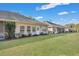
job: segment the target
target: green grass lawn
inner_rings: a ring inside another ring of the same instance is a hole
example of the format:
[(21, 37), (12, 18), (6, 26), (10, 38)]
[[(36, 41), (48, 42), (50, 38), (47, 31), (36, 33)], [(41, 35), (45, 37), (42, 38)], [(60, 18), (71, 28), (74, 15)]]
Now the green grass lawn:
[(49, 35), (42, 35), (40, 36), (28, 37), (15, 40), (4, 41), (0, 41), (0, 55), (20, 55), (18, 56), (22, 55), (29, 56), (35, 55), (33, 56), (52, 56), (57, 55), (55, 56), (62, 55), (60, 56), (65, 55), (69, 55), (67, 56), (74, 55), (79, 55), (79, 33), (66, 33), (68, 34), (63, 34)]

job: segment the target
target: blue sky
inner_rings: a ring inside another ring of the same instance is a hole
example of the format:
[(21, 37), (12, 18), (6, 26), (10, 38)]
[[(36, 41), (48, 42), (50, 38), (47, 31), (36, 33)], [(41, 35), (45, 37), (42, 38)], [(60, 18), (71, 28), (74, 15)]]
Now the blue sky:
[(0, 3), (0, 10), (10, 11), (17, 12), (26, 16), (31, 16), (35, 18), (40, 21), (49, 21), (60, 24), (65, 25), (63, 24), (74, 23), (79, 23), (79, 3)]

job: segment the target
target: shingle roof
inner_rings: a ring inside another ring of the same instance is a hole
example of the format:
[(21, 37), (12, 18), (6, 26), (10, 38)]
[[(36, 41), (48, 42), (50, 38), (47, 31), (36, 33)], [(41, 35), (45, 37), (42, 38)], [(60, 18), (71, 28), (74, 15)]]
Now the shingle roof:
[(29, 22), (36, 23), (42, 25), (40, 24), (44, 25), (48, 25), (47, 24), (40, 22), (35, 19), (28, 17), (25, 16), (20, 14), (20, 13), (13, 12), (9, 11), (0, 11), (0, 19), (11, 20), (16, 20), (25, 22)]
[(23, 16), (25, 15), (20, 15), (19, 13), (7, 11), (0, 11), (0, 18), (13, 20), (25, 20), (29, 21), (30, 19), (30, 18)]
[(60, 27), (64, 27), (64, 26), (57, 24), (53, 23), (49, 21), (45, 21), (48, 23), (55, 26)]

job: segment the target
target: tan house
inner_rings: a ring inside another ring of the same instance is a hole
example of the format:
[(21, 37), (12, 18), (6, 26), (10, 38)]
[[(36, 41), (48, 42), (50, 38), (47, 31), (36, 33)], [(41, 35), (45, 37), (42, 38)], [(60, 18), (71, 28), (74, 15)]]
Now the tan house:
[(34, 35), (47, 34), (48, 32), (48, 25), (44, 23), (37, 21), (31, 18), (25, 16), (18, 13), (6, 11), (0, 11), (0, 39), (5, 39), (5, 36), (7, 35), (5, 35), (7, 31), (5, 24), (7, 22), (14, 22), (15, 26), (15, 31), (14, 29), (15, 33), (14, 31), (14, 36), (18, 38), (18, 37), (25, 36), (29, 36), (30, 34), (30, 36)]
[(77, 25), (74, 24), (67, 24), (63, 27), (65, 27), (65, 32), (77, 32), (77, 30), (75, 26)]
[(47, 24), (48, 24), (48, 30), (49, 32), (54, 34), (55, 32), (55, 34), (58, 33), (63, 33), (65, 28), (64, 27), (64, 26), (57, 24), (53, 23), (49, 21), (44, 22)]

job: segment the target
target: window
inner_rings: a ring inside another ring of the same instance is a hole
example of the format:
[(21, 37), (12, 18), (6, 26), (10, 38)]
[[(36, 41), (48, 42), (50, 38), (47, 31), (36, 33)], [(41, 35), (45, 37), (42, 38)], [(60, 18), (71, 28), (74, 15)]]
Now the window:
[(30, 32), (31, 31), (31, 27), (29, 26), (27, 26), (27, 32)]
[(32, 31), (35, 32), (36, 31), (36, 27), (32, 27)]
[(20, 26), (20, 32), (24, 32), (25, 27), (24, 26)]

